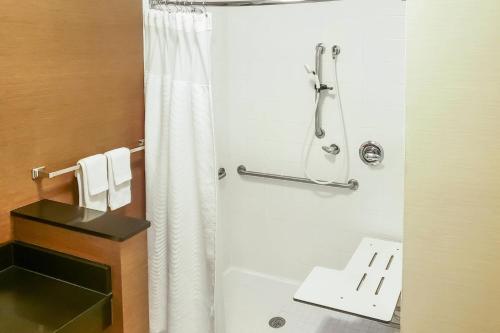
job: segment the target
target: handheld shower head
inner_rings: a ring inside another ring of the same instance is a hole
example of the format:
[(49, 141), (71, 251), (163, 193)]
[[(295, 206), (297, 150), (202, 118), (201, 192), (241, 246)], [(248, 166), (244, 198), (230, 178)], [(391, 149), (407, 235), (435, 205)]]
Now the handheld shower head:
[(315, 71), (312, 69), (306, 64), (305, 63), (304, 67), (307, 73), (309, 74), (316, 75)]
[(307, 64), (305, 65), (304, 65), (306, 72), (311, 75), (311, 77), (314, 82), (315, 88), (316, 90), (320, 88), (321, 84), (319, 80), (319, 78), (316, 72), (317, 71), (312, 70)]

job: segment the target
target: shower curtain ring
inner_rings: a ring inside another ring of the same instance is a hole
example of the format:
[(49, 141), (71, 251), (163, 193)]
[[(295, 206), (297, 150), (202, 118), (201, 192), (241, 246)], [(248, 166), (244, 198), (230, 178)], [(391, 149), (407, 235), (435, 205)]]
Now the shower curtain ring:
[(207, 13), (206, 0), (203, 0), (202, 6), (203, 10), (204, 13), (207, 18), (208, 14)]
[(166, 4), (166, 8), (168, 12), (169, 13), (173, 13), (175, 10), (175, 4), (173, 3), (169, 0), (169, 2), (168, 0)]

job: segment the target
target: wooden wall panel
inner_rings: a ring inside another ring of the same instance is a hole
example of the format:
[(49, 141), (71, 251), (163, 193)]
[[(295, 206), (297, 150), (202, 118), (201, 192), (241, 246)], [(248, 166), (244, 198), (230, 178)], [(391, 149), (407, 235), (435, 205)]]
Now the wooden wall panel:
[(402, 316), (402, 333), (443, 333), (500, 332), (500, 288), (498, 284), (500, 280), (500, 157), (498, 153), (500, 120), (500, 2), (496, 0), (471, 1), (467, 0), (418, 0), (408, 2), (408, 59), (406, 197), (404, 240), (405, 247)]
[[(0, 15), (0, 243), (12, 238), (9, 210), (41, 198), (48, 198), (69, 203), (76, 203), (74, 177), (70, 175), (34, 183), (30, 178), (30, 168), (46, 165), (50, 170), (72, 165), (80, 158), (121, 146), (132, 146), (144, 136), (142, 25), (142, 9), (140, 0), (63, 0), (25, 1), (3, 0)], [(144, 182), (143, 153), (134, 156), (133, 204), (121, 211), (129, 215), (140, 217), (144, 215)]]

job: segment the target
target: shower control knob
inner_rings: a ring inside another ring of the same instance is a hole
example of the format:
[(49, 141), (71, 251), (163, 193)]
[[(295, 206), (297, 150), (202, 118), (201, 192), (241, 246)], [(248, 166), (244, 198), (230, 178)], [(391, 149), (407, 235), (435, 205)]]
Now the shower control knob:
[(340, 153), (340, 149), (338, 145), (334, 144), (329, 145), (331, 146), (322, 146), (322, 150), (329, 154), (336, 155), (338, 155)]
[(361, 159), (365, 164), (373, 166), (380, 164), (384, 158), (384, 152), (382, 146), (378, 143), (374, 141), (367, 141), (361, 145), (359, 151), (359, 155)]
[(333, 87), (331, 86), (329, 86), (325, 84), (320, 84), (319, 87), (317, 85), (316, 88), (317, 92), (319, 93), (325, 90), (333, 90)]

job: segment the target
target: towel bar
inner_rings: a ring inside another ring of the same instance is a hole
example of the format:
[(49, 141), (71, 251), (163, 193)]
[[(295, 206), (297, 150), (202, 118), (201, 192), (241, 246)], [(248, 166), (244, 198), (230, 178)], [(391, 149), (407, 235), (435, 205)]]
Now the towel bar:
[[(50, 172), (45, 170), (45, 166), (41, 167), (33, 168), (31, 171), (33, 181), (40, 178), (49, 178), (49, 179), (81, 169), (78, 165), (76, 165), (63, 169)], [(145, 150), (145, 140), (141, 139), (138, 146), (129, 150), (133, 153), (139, 152)], [(219, 180), (224, 178), (227, 176), (225, 168), (218, 168), (218, 176)]]
[(279, 175), (252, 171), (248, 171), (244, 165), (240, 165), (237, 170), (240, 175), (257, 177), (274, 179), (288, 181), (319, 185), (332, 187), (345, 188), (353, 190), (357, 190), (359, 187), (359, 183), (356, 179), (351, 179), (346, 183), (341, 183), (333, 182), (326, 184), (320, 184), (316, 183), (310, 179), (290, 176)]
[[(41, 178), (49, 178), (49, 179), (65, 174), (79, 170), (80, 167), (77, 165), (76, 165), (63, 169), (50, 172), (49, 172), (45, 170), (45, 166), (34, 168), (31, 171), (32, 179), (35, 180)], [(130, 153), (134, 153), (145, 150), (144, 141), (144, 139), (140, 139), (137, 147), (130, 149)]]

